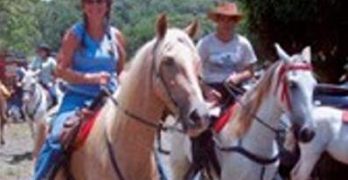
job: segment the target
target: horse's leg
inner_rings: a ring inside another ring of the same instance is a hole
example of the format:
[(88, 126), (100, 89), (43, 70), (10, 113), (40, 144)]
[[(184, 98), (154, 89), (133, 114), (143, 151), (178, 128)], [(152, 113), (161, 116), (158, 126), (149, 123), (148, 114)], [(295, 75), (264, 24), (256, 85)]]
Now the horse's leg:
[(306, 180), (310, 178), (310, 175), (316, 163), (320, 157), (324, 149), (325, 148), (320, 148), (308, 145), (309, 146), (305, 145), (301, 146), (300, 144), (301, 154), (300, 158), (298, 162), (291, 172), (291, 179), (296, 180)]
[(6, 102), (2, 95), (0, 93), (0, 144), (3, 145), (5, 144), (4, 135), (4, 130), (7, 119), (5, 118), (7, 117), (6, 114), (6, 108), (7, 110)]
[(4, 137), (4, 131), (5, 119), (2, 117), (0, 117), (0, 144), (2, 145), (6, 144), (5, 143), (3, 135)]
[[(35, 134), (34, 139), (34, 146), (32, 155), (35, 160), (45, 140), (46, 136), (46, 125), (43, 121), (39, 121), (35, 123), (36, 127), (36, 132), (33, 134)], [(32, 129), (34, 129), (33, 127)]]
[(182, 134), (176, 133), (171, 133), (171, 137), (169, 142), (167, 143), (171, 143), (170, 146), (169, 167), (172, 176), (174, 180), (182, 180), (189, 169), (191, 164), (189, 158), (191, 146), (190, 141), (187, 136)]

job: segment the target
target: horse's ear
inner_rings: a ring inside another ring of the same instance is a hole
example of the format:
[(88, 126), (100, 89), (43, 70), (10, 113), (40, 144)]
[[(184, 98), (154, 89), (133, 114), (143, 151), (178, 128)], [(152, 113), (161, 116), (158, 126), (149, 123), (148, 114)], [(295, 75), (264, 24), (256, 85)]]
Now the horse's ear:
[(39, 70), (33, 71), (32, 72), (33, 77), (36, 77), (34, 78), (38, 77), (41, 71), (40, 68)]
[(167, 30), (167, 20), (166, 15), (162, 13), (163, 14), (160, 14), (157, 20), (156, 25), (156, 29), (157, 37), (158, 39), (162, 39), (165, 35)]
[(24, 67), (20, 67), (19, 70), (21, 73), (25, 74), (26, 73), (26, 69)]
[(286, 62), (284, 63), (289, 63), (291, 60), (290, 56), (284, 51), (278, 43), (275, 43), (276, 53), (277, 51), (278, 57), (282, 60)]
[(311, 63), (311, 48), (309, 46), (305, 47), (302, 51), (302, 56), (306, 62)]
[(198, 34), (200, 27), (199, 23), (197, 19), (196, 19), (190, 23), (185, 29), (185, 31), (192, 39)]

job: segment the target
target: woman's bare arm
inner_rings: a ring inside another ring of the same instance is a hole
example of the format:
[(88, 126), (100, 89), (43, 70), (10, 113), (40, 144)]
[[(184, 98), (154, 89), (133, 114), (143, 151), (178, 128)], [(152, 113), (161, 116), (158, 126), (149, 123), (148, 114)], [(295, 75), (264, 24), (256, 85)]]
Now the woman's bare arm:
[(70, 83), (75, 84), (99, 84), (100, 74), (90, 73), (80, 73), (75, 71), (71, 69), (71, 67), (73, 56), (75, 52), (78, 48), (80, 43), (80, 41), (75, 35), (72, 30), (71, 28), (64, 36), (62, 41), (62, 45), (59, 51), (57, 58), (58, 62), (56, 72), (57, 76), (65, 80)]
[(116, 45), (119, 55), (119, 61), (116, 68), (117, 70), (117, 74), (120, 74), (122, 71), (124, 67), (126, 60), (127, 56), (125, 48), (126, 44), (125, 38), (124, 37), (121, 32), (117, 30), (116, 33), (117, 43), (118, 41), (117, 47)]

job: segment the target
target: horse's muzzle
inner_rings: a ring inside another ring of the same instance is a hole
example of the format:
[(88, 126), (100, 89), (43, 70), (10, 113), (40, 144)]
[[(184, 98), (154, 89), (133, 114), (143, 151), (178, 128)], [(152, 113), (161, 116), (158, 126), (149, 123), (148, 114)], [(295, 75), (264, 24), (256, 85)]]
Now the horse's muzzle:
[(208, 128), (209, 124), (209, 118), (208, 114), (202, 114), (204, 115), (199, 114), (197, 110), (193, 110), (189, 115), (184, 121), (183, 124), (184, 130), (189, 136), (193, 137), (197, 136), (202, 132)]

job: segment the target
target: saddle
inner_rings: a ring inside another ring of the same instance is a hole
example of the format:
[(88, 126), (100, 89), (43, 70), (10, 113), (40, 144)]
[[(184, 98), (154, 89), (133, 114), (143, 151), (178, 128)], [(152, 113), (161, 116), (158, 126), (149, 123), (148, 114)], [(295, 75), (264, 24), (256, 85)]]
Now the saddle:
[(86, 108), (81, 110), (74, 115), (67, 119), (67, 120), (64, 124), (63, 129), (60, 136), (60, 141), (66, 151), (69, 153), (77, 149), (83, 145), (87, 138), (90, 132), (99, 113), (99, 110), (92, 111)]
[(219, 117), (215, 117), (211, 124), (212, 128), (207, 130), (197, 137), (195, 138), (191, 138), (192, 148), (192, 152), (193, 162), (190, 167), (186, 174), (184, 179), (193, 179), (197, 173), (203, 169), (205, 169), (208, 177), (212, 179), (210, 172), (212, 167), (217, 175), (220, 175), (221, 169), (220, 165), (218, 161), (217, 156), (215, 152), (215, 143), (213, 139), (213, 130), (215, 133), (219, 133), (227, 123), (230, 118), (234, 114), (237, 107), (238, 107), (238, 103), (234, 103), (228, 107), (221, 113)]
[(70, 171), (70, 164), (71, 154), (76, 150), (83, 145), (87, 138), (94, 124), (102, 106), (105, 103), (107, 95), (103, 90), (94, 100), (90, 106), (86, 108), (82, 109), (78, 111), (72, 116), (68, 118), (64, 124), (62, 131), (60, 135), (60, 142), (63, 148), (64, 154), (58, 161), (53, 169), (49, 173), (49, 177), (53, 179), (60, 168), (60, 167), (64, 167), (64, 169), (67, 179), (74, 179)]
[[(95, 98), (90, 106), (79, 111), (73, 116), (67, 119), (67, 120), (64, 124), (62, 132), (60, 138), (61, 143), (67, 152), (73, 151), (77, 146), (74, 146), (75, 144), (82, 145), (85, 140), (86, 140), (89, 133), (94, 124), (95, 120), (99, 113), (99, 110), (105, 102), (106, 100), (107, 94), (105, 91), (101, 91), (99, 95)], [(78, 137), (81, 139), (76, 139), (76, 137)]]
[(215, 152), (215, 143), (213, 139), (213, 131), (218, 134), (228, 122), (229, 118), (234, 115), (235, 110), (238, 105), (236, 102), (236, 97), (246, 92), (246, 90), (236, 85), (224, 84), (225, 91), (229, 94), (223, 99), (227, 99), (223, 103), (219, 105), (220, 110), (221, 110), (220, 114), (216, 117), (211, 117), (211, 127), (213, 128), (207, 130), (197, 137), (195, 138), (191, 138), (193, 163), (191, 165), (189, 169), (185, 175), (185, 179), (193, 179), (198, 172), (205, 169), (207, 174), (210, 179), (212, 178), (210, 171), (212, 167), (217, 175), (220, 175), (221, 169), (220, 165), (218, 161), (217, 156)]

